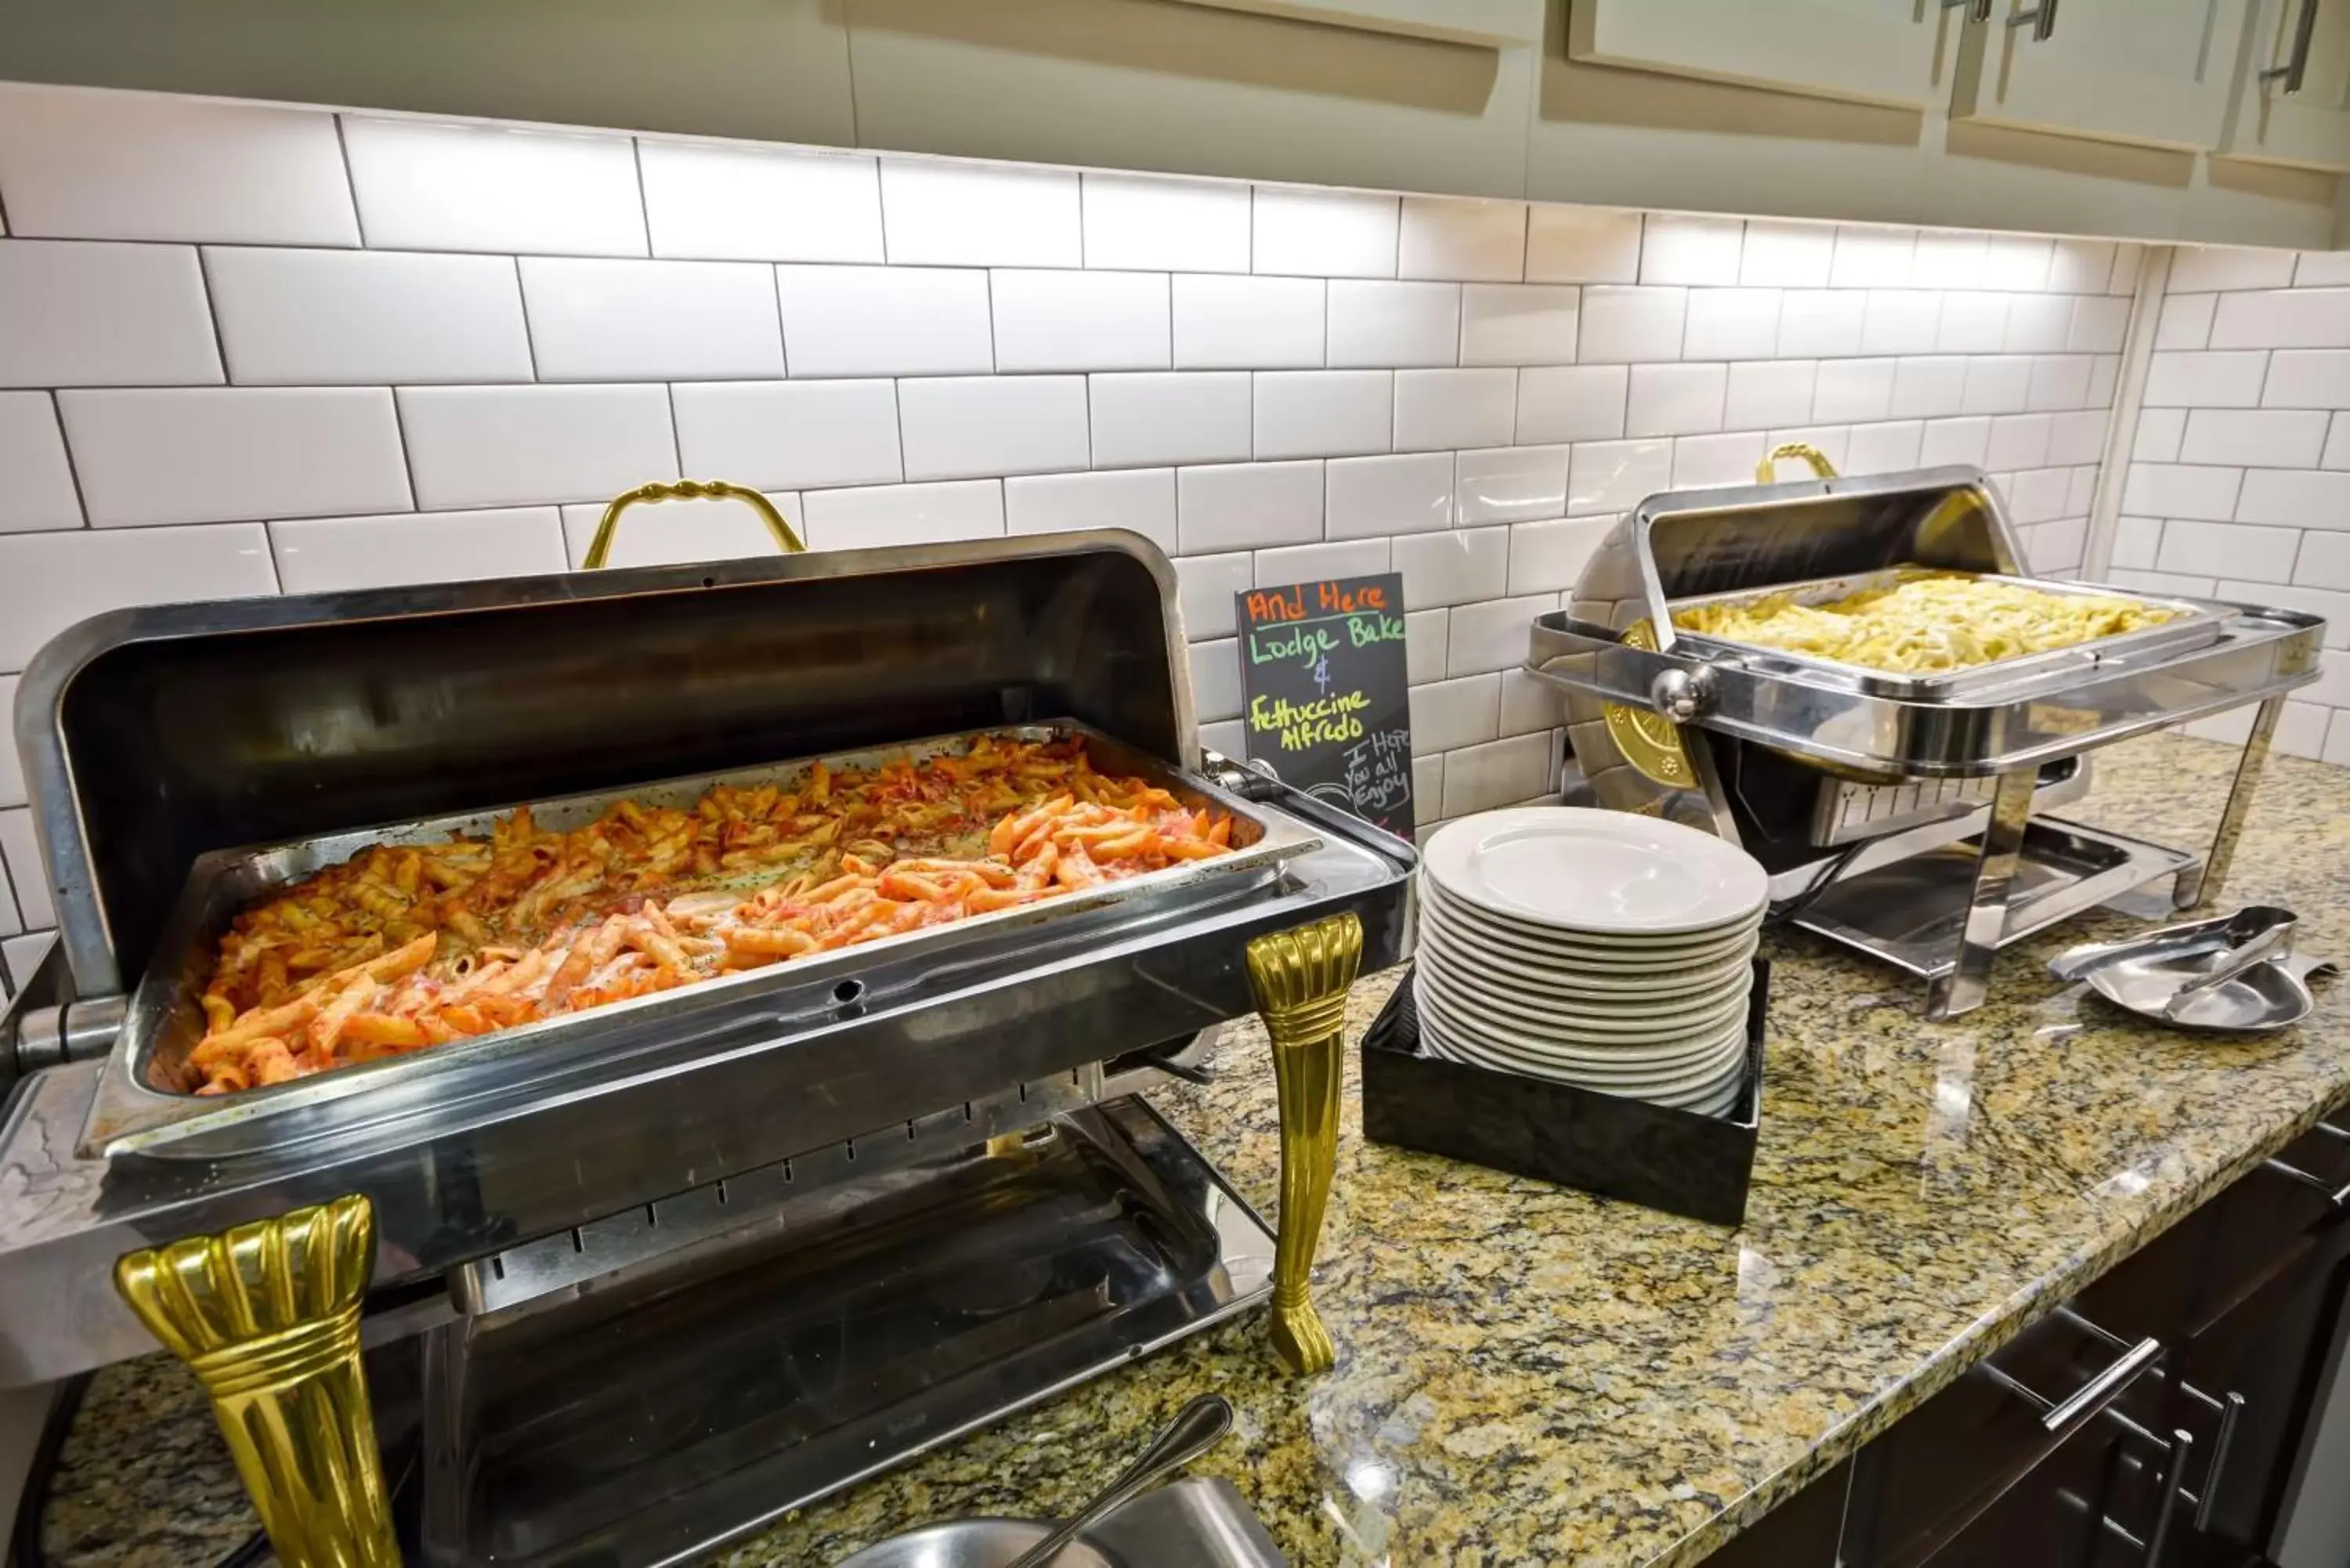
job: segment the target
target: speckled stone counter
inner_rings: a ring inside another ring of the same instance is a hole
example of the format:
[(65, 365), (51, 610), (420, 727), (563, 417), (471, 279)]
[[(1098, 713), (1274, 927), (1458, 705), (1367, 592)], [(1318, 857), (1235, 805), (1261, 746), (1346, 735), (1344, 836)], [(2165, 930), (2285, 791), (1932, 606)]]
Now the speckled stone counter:
[[(2255, 1042), (2217, 1042), (2143, 1028), (2054, 985), (2042, 965), (2059, 945), (2126, 932), (2137, 921), (2101, 914), (2012, 950), (1999, 963), (1991, 1006), (1946, 1025), (1922, 1022), (1919, 992), (1898, 976), (1797, 934), (1766, 945), (1776, 962), (1762, 1136), (1747, 1221), (1735, 1232), (1363, 1141), (1352, 1093), (1315, 1290), (1340, 1361), (1320, 1378), (1292, 1379), (1272, 1360), (1260, 1315), (1223, 1327), (814, 1508), (731, 1552), (733, 1565), (823, 1564), (893, 1531), (963, 1513), (1051, 1514), (1068, 1508), (1194, 1393), (1216, 1388), (1238, 1407), (1237, 1431), (1200, 1467), (1232, 1477), (1296, 1564), (1587, 1563), (1679, 1568), (1853, 1450), (2032, 1320), (2289, 1140), (2350, 1092), (2350, 983), (2323, 993), (2320, 1012), (2294, 1033)], [(205, 1562), (247, 1528), (192, 1386), (175, 1366), (151, 1359), (105, 1375), (68, 1449), (45, 1536), (57, 1561), (84, 1565)], [(2350, 772), (2278, 758), (2259, 799), (2226, 902), (2282, 902), (2302, 913), (2303, 950), (2350, 954)], [(2095, 795), (2072, 815), (2184, 846), (2204, 842), (2223, 794), (2234, 752), (2166, 736), (2103, 754)], [(1230, 1031), (1212, 1085), (1153, 1097), (1268, 1214), (1278, 1166), (1273, 1086), (1262, 1033)], [(1393, 982), (1366, 980), (1350, 1008), (1358, 1033)]]

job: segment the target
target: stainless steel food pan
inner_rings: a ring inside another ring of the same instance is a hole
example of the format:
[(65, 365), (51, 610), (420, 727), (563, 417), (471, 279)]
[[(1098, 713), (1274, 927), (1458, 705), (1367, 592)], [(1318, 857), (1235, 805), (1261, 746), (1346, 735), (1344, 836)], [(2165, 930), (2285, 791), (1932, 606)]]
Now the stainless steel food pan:
[(506, 805), (207, 855), (194, 865), (149, 971), (134, 992), (85, 1142), (120, 1151), (278, 1107), (314, 1105), (452, 1072), (460, 1064), (494, 1054), (559, 1049), (567, 1040), (612, 1029), (639, 1015), (681, 1019), (721, 998), (848, 982), (857, 971), (917, 945), (944, 954), (979, 943), (1018, 941), (1023, 931), (1104, 907), (1178, 895), (1186, 888), (1272, 876), (1280, 863), (1321, 846), (1324, 838), (1292, 817), (1251, 804), (1149, 753), (1072, 720), (998, 728), (528, 803), (542, 826), (560, 829), (583, 825), (625, 797), (655, 805), (688, 805), (716, 784), (790, 786), (820, 761), (835, 770), (964, 751), (983, 735), (1024, 742), (1081, 741), (1097, 770), (1148, 778), (1190, 805), (1231, 813), (1235, 822), (1232, 855), (1182, 864), (1058, 898), (500, 1031), (481, 1037), (224, 1096), (201, 1098), (185, 1091), (184, 1063), (206, 1027), (200, 1000), (221, 937), (238, 912), (277, 889), (377, 845), (421, 844), (485, 832), (517, 805)]
[(1924, 576), (1950, 576), (2022, 587), (2054, 597), (2117, 599), (2171, 612), (2173, 618), (2163, 624), (2054, 649), (2012, 657), (1946, 672), (1910, 674), (1884, 670), (1676, 627), (1671, 641), (1687, 647), (1730, 653), (1756, 671), (1835, 684), (1841, 689), (1917, 702), (1951, 702), (2052, 673), (2076, 671), (2085, 676), (2103, 661), (2205, 647), (2220, 640), (2227, 607), (2106, 587), (2003, 574), (1903, 566), (1671, 599), (1672, 614), (1703, 607), (1751, 605), (1779, 597), (1807, 606), (1829, 603), (1858, 593)]

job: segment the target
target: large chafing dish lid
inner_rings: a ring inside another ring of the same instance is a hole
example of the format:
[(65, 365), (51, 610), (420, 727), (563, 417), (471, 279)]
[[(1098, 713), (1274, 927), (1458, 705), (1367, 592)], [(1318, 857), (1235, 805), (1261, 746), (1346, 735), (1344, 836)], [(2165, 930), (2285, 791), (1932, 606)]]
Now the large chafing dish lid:
[(119, 993), (144, 969), (191, 863), (206, 851), (519, 800), (1044, 717), (1074, 717), (1182, 766), (1197, 765), (1195, 725), (1173, 566), (1140, 535), (1107, 530), (646, 568), (140, 608), (103, 614), (67, 629), (36, 654), (21, 680), (15, 720), (68, 963), (81, 994)]

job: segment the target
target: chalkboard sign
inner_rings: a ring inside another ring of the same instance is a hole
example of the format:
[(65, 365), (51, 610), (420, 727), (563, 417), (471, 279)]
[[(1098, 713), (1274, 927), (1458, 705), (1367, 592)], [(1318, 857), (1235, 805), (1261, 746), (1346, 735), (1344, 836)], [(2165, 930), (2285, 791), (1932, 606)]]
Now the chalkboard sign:
[(1414, 826), (1402, 578), (1388, 574), (1259, 589), (1237, 594), (1248, 759), (1268, 764), (1283, 781), (1353, 811), (1376, 825), (1409, 837)]

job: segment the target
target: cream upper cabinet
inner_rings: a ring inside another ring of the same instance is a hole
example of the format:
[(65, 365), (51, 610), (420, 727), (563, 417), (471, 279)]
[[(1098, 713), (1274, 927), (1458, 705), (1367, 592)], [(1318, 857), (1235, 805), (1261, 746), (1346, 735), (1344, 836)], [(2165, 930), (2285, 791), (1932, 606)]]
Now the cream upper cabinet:
[(2350, 171), (2350, 0), (2252, 0), (2250, 39), (2227, 130), (2218, 151), (2234, 158), (2332, 171)]
[(2224, 125), (2250, 0), (1990, 0), (1988, 20), (1970, 21), (1959, 53), (1951, 119), (2191, 151), (2217, 147)]
[(1937, 67), (1946, 31), (1956, 41), (1958, 11), (1938, 0), (1575, 0), (1569, 11), (1569, 57), (1586, 63), (1648, 69), (1858, 101), (1921, 106), (1943, 96)]

